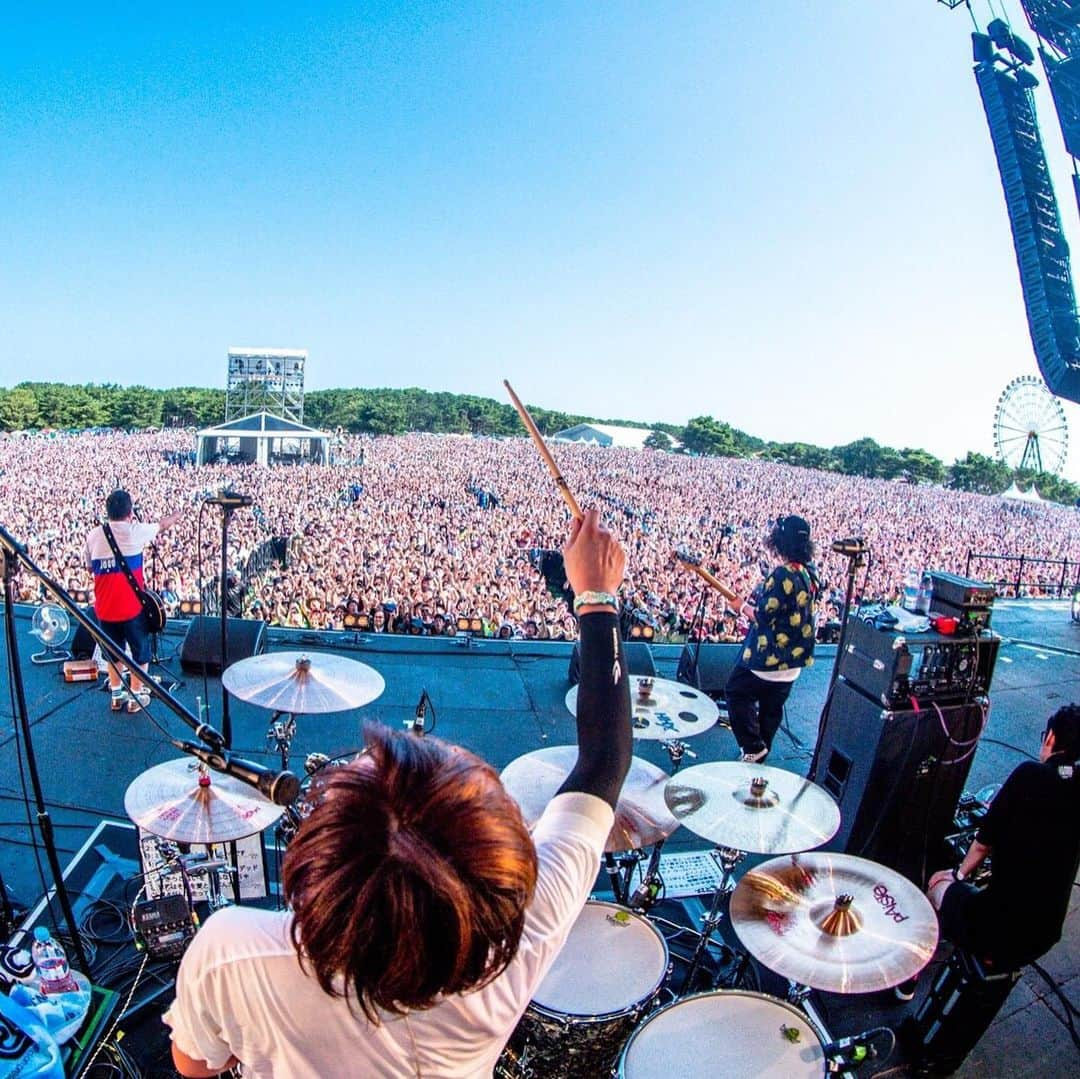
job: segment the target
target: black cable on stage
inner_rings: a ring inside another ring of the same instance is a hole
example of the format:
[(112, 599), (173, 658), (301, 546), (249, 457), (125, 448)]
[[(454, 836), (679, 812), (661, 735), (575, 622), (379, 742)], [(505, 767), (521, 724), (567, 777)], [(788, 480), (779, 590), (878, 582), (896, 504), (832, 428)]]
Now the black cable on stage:
[(1080, 1016), (1080, 1012), (1065, 995), (1049, 973), (1037, 962), (1033, 961), (1030, 965), (1043, 979), (1055, 994), (1065, 1009), (1064, 1020), (1047, 1004), (1048, 1009), (1068, 1030), (1075, 1047), (1080, 1051), (1080, 1038), (1074, 1020), (1074, 1016)]

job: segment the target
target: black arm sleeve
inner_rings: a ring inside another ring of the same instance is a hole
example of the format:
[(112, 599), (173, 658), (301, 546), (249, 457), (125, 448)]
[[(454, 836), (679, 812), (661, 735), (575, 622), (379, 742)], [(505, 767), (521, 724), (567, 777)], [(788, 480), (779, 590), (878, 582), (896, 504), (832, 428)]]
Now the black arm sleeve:
[(601, 798), (614, 808), (630, 765), (632, 754), (632, 736), (629, 679), (620, 639), (618, 617), (615, 613), (600, 611), (583, 615), (579, 622), (580, 678), (577, 701), (578, 760), (558, 792), (585, 792)]

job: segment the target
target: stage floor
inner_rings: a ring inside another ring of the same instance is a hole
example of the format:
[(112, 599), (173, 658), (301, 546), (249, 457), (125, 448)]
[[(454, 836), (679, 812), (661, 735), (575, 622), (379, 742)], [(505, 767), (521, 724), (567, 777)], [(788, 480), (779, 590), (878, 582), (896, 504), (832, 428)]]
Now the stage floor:
[[(271, 630), (269, 649), (330, 652), (367, 663), (387, 681), (384, 695), (363, 709), (315, 717), (300, 717), (292, 764), (300, 771), (305, 754), (316, 751), (334, 756), (358, 747), (366, 719), (398, 727), (412, 718), (423, 689), (429, 694), (437, 735), (464, 745), (500, 768), (527, 751), (573, 742), (574, 721), (565, 704), (570, 645), (544, 642), (461, 641)], [(32, 666), (29, 656), (40, 648), (30, 633), (30, 608), (17, 608), (17, 629), (35, 750), (64, 865), (80, 850), (103, 819), (124, 820), (123, 795), (130, 782), (148, 767), (178, 756), (147, 716), (110, 713), (107, 694), (94, 683), (66, 684), (55, 667)], [(1080, 698), (1080, 624), (1071, 622), (1067, 601), (998, 601), (993, 626), (1003, 638), (992, 689), (990, 721), (973, 760), (967, 789), (1001, 781), (1024, 756), (1036, 754), (1045, 718), (1060, 705)], [(1076, 1053), (1059, 1015), (1062, 1006), (1031, 968), (959, 1074), (1030, 1076), (1065, 1073), (1076, 1066)], [(9, 890), (32, 905), (45, 891), (31, 844), (15, 739), (10, 696), (5, 692), (0, 709), (0, 870)], [(820, 646), (817, 663), (799, 681), (789, 701), (786, 726), (777, 737), (768, 764), (806, 774), (836, 649)], [(880, 1023), (895, 1027), (911, 1007), (891, 1004), (884, 993), (825, 1000), (832, 1035), (837, 1037)], [(208, 705), (210, 722), (221, 726), (221, 682), (181, 672), (178, 656), (185, 626), (177, 624), (162, 638), (166, 677), (179, 680), (175, 695), (195, 711), (199, 700)], [(1040, 962), (1075, 1005), (1080, 1004), (1080, 904), (1074, 899), (1064, 940)], [(235, 700), (229, 702), (235, 752), (271, 764), (266, 741), (267, 713)], [(691, 739), (697, 762), (733, 759), (737, 747), (728, 729), (718, 726)], [(682, 828), (668, 842), (664, 851), (674, 854), (705, 850), (710, 844)], [(659, 676), (674, 679), (680, 651), (675, 645), (653, 649)], [(670, 772), (670, 761), (658, 742), (638, 741), (635, 754)], [(154, 703), (152, 717), (174, 737), (189, 737), (186, 727), (168, 710)], [(604, 877), (597, 884), (599, 894), (608, 887)]]

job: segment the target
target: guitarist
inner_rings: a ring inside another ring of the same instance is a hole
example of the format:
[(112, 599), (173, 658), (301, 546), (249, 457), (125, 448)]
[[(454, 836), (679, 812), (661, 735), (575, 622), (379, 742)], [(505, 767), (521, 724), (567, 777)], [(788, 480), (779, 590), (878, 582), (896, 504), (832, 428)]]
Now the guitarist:
[(768, 574), (758, 594), (755, 610), (738, 662), (724, 689), (732, 729), (740, 748), (740, 761), (758, 764), (766, 759), (783, 715), (784, 704), (802, 670), (813, 663), (815, 605), (820, 583), (813, 561), (815, 549), (810, 537), (810, 526), (804, 518), (792, 515), (778, 518), (770, 533), (766, 545), (781, 561)]
[[(85, 547), (85, 562), (93, 574), (95, 611), (103, 632), (121, 650), (127, 648), (135, 665), (128, 671), (109, 662), (110, 710), (135, 712), (149, 703), (149, 695), (135, 670), (147, 670), (151, 654), (150, 635), (142, 601), (128, 579), (133, 578), (139, 589), (146, 589), (143, 574), (143, 550), (161, 532), (173, 527), (182, 517), (181, 510), (166, 516), (157, 525), (134, 521), (132, 498), (125, 490), (113, 490), (106, 500), (107, 527), (126, 567), (118, 559), (103, 525), (98, 525), (88, 535)], [(129, 674), (130, 684), (126, 690), (123, 684), (123, 674)]]

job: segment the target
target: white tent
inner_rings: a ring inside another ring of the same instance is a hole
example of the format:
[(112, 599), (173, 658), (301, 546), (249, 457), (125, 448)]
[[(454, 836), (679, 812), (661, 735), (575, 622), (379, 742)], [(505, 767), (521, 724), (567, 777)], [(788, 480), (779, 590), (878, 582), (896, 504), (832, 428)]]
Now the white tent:
[(1033, 484), (1027, 491), (1021, 490), (1014, 480), (1010, 487), (1002, 493), (1001, 497), (1008, 499), (1033, 503), (1041, 503), (1044, 501), (1038, 493)]
[(329, 463), (329, 449), (332, 436), (298, 422), (274, 415), (264, 410), (198, 431), (196, 438), (197, 464), (202, 465), (218, 460), (253, 463), (264, 465), (282, 463)]
[(558, 432), (552, 438), (557, 441), (580, 442), (595, 444), (606, 447), (614, 446), (624, 448), (641, 449), (653, 429), (591, 423), (582, 423)]

